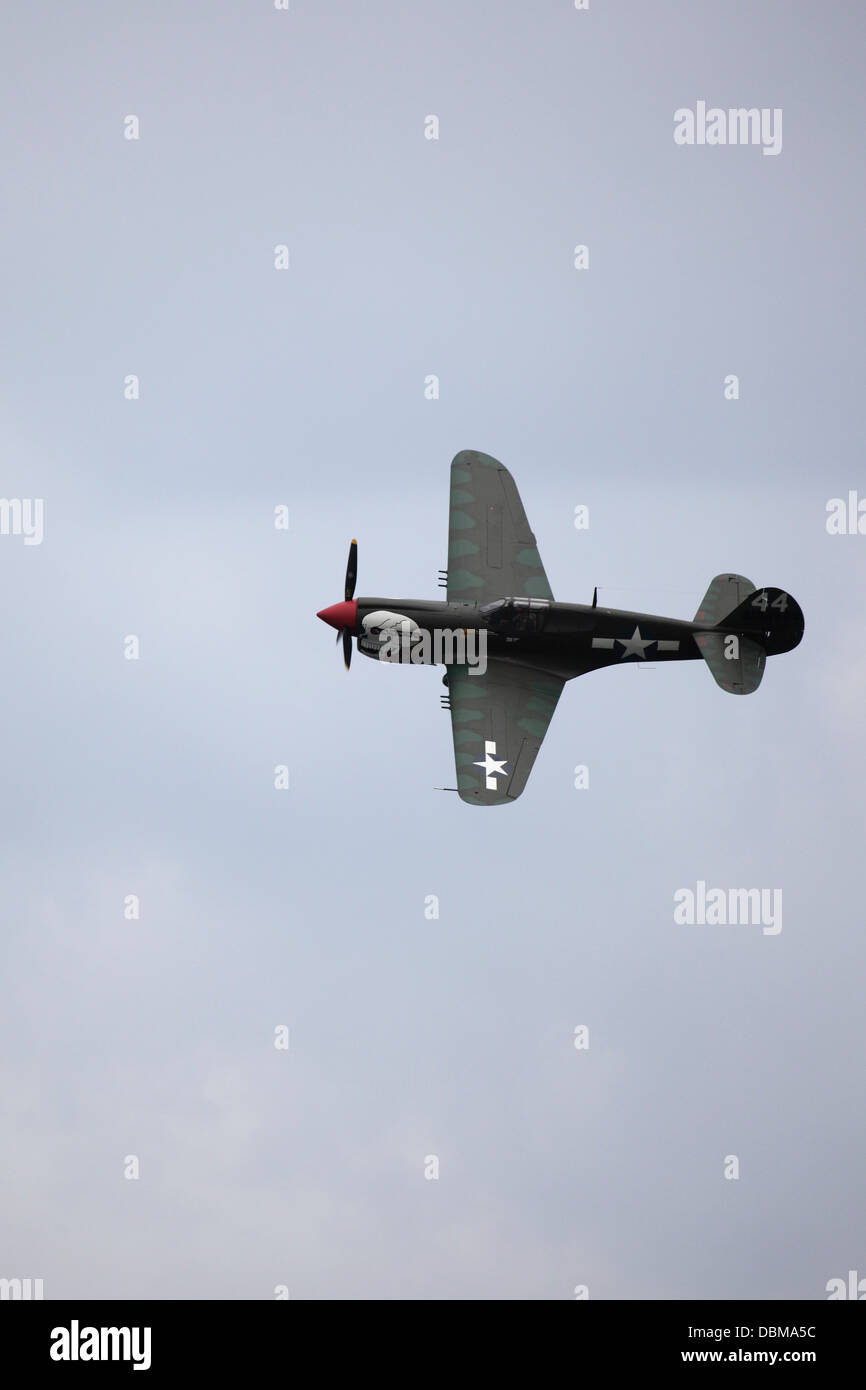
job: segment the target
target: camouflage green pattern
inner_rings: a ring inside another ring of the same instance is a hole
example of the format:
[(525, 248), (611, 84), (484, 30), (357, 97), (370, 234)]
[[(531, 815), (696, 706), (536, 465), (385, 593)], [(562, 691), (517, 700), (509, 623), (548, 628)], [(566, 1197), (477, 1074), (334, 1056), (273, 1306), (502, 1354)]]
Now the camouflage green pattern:
[(450, 601), (474, 601), (480, 604), (508, 596), (525, 596), (548, 599), (553, 597), (517, 488), (509, 471), (495, 459), (485, 454), (466, 450), (457, 454), (451, 464), (447, 597)]
[(695, 615), (694, 622), (706, 622), (713, 625), (717, 624), (742, 603), (748, 595), (755, 591), (755, 585), (748, 579), (740, 575), (732, 574), (721, 574), (713, 579)]
[[(490, 659), (484, 674), (470, 675), (466, 666), (448, 667), (448, 681), (458, 793), (465, 802), (476, 805), (507, 804), (517, 799), (524, 789), (552, 717), (565, 682), (557, 677), (539, 670)], [(505, 771), (488, 775), (486, 768), (475, 765), (488, 757), (487, 743), (495, 746), (489, 757), (505, 765)]]

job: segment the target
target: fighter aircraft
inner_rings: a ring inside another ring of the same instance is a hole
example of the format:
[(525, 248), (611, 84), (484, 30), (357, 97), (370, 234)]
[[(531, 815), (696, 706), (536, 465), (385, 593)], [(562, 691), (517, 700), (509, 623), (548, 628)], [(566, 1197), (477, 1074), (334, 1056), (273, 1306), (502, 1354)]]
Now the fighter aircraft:
[(802, 611), (792, 596), (777, 588), (759, 588), (739, 574), (723, 574), (713, 578), (692, 622), (598, 606), (596, 588), (591, 605), (555, 602), (515, 482), (506, 467), (485, 453), (461, 451), (451, 463), (449, 543), (445, 601), (374, 597), (354, 599), (358, 543), (351, 541), (343, 601), (322, 610), (316, 615), (336, 629), (348, 670), (354, 637), (359, 651), (370, 658), (446, 665), (444, 705), (450, 712), (460, 799), (472, 805), (508, 805), (523, 792), (566, 681), (593, 670), (630, 663), (703, 659), (721, 689), (742, 696), (758, 689), (767, 657), (797, 647), (805, 630)]

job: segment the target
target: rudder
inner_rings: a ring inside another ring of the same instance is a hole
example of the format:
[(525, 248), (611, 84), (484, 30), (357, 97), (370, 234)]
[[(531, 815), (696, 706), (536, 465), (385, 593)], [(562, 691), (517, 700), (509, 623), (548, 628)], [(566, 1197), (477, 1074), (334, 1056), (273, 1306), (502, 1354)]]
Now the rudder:
[(798, 602), (788, 593), (772, 586), (754, 591), (715, 625), (727, 632), (742, 633), (759, 644), (767, 654), (777, 654), (791, 650), (800, 643), (804, 630), (804, 617)]

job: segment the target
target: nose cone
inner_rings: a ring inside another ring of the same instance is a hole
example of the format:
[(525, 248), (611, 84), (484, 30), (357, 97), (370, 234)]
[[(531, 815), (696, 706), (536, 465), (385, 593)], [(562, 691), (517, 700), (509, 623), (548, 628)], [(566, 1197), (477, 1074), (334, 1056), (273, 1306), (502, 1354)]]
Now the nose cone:
[(354, 634), (357, 618), (357, 602), (352, 600), (337, 603), (320, 611), (316, 614), (321, 620), (338, 630), (346, 628)]

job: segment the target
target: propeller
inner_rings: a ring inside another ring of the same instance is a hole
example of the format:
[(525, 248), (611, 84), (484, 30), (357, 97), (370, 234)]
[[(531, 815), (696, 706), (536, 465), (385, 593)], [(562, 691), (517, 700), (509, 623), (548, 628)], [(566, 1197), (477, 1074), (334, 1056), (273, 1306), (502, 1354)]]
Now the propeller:
[[(357, 575), (357, 541), (352, 539), (348, 554), (344, 593), (344, 598), (347, 602), (353, 600)], [(343, 654), (345, 668), (348, 672), (350, 668), (352, 653), (352, 631), (348, 628), (343, 628), (337, 637), (342, 636)]]
[(346, 628), (341, 628), (337, 630), (336, 640), (337, 646), (342, 639), (344, 664), (347, 671), (350, 667), (352, 651), (352, 635), (350, 629)]
[(357, 575), (357, 542), (354, 538), (350, 544), (346, 573), (344, 598), (346, 602), (353, 599)]
[(353, 602), (353, 598), (357, 575), (357, 541), (353, 539), (350, 544), (344, 587), (344, 601), (319, 612), (317, 616), (337, 630), (337, 645), (342, 640), (344, 663), (347, 671), (350, 667), (352, 652), (352, 638), (356, 622), (357, 607)]

